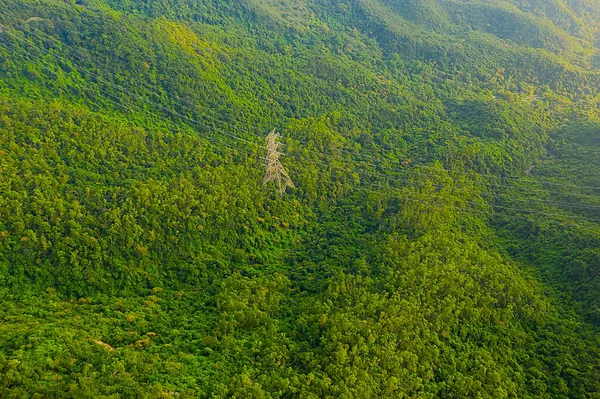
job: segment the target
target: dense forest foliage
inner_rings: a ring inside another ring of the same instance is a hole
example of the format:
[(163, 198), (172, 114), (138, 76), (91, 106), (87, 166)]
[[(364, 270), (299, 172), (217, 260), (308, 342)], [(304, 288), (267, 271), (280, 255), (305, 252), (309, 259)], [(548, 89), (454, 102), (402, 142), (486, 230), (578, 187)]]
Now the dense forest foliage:
[[(600, 5), (595, 0), (239, 0), (0, 0), (0, 398), (600, 398)], [(280, 196), (274, 185), (263, 185), (266, 134), (274, 128), (282, 134), (284, 164), (296, 186)]]

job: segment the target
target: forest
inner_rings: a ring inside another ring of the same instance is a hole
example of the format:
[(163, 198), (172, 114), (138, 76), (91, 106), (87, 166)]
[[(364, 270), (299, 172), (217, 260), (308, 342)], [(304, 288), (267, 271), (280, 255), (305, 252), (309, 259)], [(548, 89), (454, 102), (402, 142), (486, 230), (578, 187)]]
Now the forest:
[[(0, 398), (357, 398), (600, 398), (600, 3), (591, 0), (0, 0)], [(281, 195), (274, 183), (264, 184), (267, 134), (274, 129), (281, 134), (281, 161), (294, 184)]]

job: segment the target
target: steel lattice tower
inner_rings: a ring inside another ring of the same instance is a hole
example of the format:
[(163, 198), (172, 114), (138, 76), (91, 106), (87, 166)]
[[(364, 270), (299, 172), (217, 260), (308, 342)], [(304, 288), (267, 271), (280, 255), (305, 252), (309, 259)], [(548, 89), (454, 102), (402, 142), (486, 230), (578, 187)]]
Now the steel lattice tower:
[(274, 129), (267, 137), (266, 174), (263, 182), (263, 186), (267, 184), (269, 181), (273, 181), (277, 184), (280, 194), (284, 194), (287, 187), (295, 187), (291, 179), (279, 159), (280, 155), (282, 155), (279, 151), (281, 144), (278, 140), (280, 136)]

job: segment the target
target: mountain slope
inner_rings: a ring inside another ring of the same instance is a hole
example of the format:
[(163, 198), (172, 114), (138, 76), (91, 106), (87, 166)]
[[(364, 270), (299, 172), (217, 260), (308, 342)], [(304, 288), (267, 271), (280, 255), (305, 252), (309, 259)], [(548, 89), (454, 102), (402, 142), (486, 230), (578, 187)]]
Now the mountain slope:
[[(593, 63), (600, 10), (594, 2), (537, 1), (494, 2), (357, 0), (352, 2), (247, 0), (240, 2), (206, 1), (0, 0), (0, 345), (0, 397), (102, 397), (387, 398), (410, 397), (584, 398), (600, 396), (599, 263), (600, 217), (598, 72)], [(296, 186), (281, 197), (271, 185), (263, 186), (264, 138), (274, 128), (283, 133), (283, 162)]]

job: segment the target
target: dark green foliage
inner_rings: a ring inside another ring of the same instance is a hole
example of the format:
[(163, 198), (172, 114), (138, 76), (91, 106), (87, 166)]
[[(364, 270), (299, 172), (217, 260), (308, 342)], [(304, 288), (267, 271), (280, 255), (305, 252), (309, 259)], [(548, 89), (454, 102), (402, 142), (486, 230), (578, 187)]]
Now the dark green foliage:
[[(549, 1), (261, 0), (226, 1), (0, 0), (0, 397), (126, 398), (130, 397), (299, 398), (600, 398), (600, 126), (596, 34), (600, 26), (600, 9), (594, 1)], [(262, 187), (265, 135), (275, 127), (283, 133), (283, 162), (297, 187), (280, 197), (272, 186)]]

